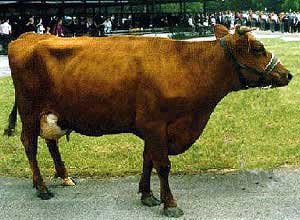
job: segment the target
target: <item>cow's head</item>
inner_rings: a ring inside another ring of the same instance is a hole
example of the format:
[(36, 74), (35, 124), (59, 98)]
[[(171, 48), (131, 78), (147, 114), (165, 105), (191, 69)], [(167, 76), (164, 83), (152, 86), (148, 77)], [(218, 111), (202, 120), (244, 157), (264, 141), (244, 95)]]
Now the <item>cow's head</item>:
[(238, 74), (241, 87), (238, 89), (245, 89), (251, 87), (265, 87), (269, 86), (274, 87), (286, 86), (292, 78), (291, 74), (280, 62), (278, 58), (272, 53), (266, 50), (263, 44), (254, 38), (254, 36), (250, 33), (251, 29), (249, 28), (237, 26), (234, 33), (230, 34), (226, 27), (219, 25), (215, 25), (215, 35), (231, 61), (235, 67)]

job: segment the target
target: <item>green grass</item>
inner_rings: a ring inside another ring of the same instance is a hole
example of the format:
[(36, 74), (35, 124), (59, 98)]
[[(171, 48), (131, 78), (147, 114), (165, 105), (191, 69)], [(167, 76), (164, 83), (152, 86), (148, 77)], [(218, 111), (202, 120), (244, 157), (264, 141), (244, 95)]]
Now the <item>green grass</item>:
[[(267, 90), (253, 89), (232, 93), (225, 97), (215, 110), (202, 136), (186, 153), (172, 158), (172, 173), (195, 173), (208, 170), (239, 169), (270, 169), (285, 165), (300, 166), (300, 88), (300, 64), (299, 60), (300, 52), (300, 42), (284, 42), (280, 40), (264, 40), (264, 42), (267, 48), (276, 54), (282, 61), (294, 74), (294, 78), (288, 87)], [(110, 135), (96, 138), (81, 136), (77, 134), (71, 134), (71, 140), (68, 144), (65, 139), (61, 139), (60, 148), (62, 156), (71, 175), (81, 177), (91, 176), (95, 177), (116, 176), (139, 174), (141, 169), (143, 142), (132, 134)], [(18, 121), (17, 135), (10, 138), (0, 136), (0, 175), (19, 176), (32, 176), (20, 139), (20, 122)], [(0, 78), (0, 131), (2, 132), (7, 123), (7, 119), (13, 103), (13, 88), (11, 78)], [(42, 173), (46, 176), (52, 176), (54, 172), (52, 160), (44, 142), (40, 140), (38, 157)]]

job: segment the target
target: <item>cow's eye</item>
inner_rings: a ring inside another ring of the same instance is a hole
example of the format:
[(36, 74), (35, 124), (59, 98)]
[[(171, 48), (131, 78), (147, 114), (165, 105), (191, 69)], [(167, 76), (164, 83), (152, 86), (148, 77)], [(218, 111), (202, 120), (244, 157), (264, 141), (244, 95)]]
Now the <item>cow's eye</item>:
[(266, 52), (265, 48), (263, 44), (259, 42), (258, 42), (254, 44), (253, 50), (254, 54), (260, 55), (265, 53)]

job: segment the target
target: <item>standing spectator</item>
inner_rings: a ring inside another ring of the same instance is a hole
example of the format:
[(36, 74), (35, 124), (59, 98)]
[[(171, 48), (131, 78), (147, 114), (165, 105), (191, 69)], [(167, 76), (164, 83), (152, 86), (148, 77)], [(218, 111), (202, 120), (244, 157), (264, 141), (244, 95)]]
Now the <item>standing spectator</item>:
[[(99, 30), (99, 34), (98, 35), (102, 37), (105, 36), (104, 27), (105, 29), (104, 21), (105, 23), (105, 18), (102, 16), (100, 16), (98, 23), (99, 23), (98, 30)], [(123, 24), (123, 18), (122, 21), (122, 27), (125, 27), (123, 26), (124, 22)]]
[(229, 12), (230, 20), (230, 29), (234, 29), (235, 23), (235, 17), (234, 12), (233, 14), (230, 10)]
[(35, 32), (36, 29), (34, 25), (34, 17), (33, 16), (29, 18), (28, 21), (25, 26), (25, 32)]
[(230, 29), (231, 25), (231, 21), (232, 17), (230, 12), (228, 10), (225, 15), (225, 27), (226, 25), (227, 29)]
[(288, 15), (288, 32), (290, 33), (294, 33), (295, 25), (295, 17), (294, 13), (290, 12)]
[(76, 17), (72, 17), (71, 23), (70, 23), (69, 27), (68, 27), (71, 32), (73, 38), (74, 37), (76, 36), (76, 30), (75, 32), (76, 26), (75, 28), (76, 24)]
[(286, 16), (284, 12), (283, 12), (279, 14), (279, 20), (280, 32), (283, 33), (284, 33), (284, 22), (285, 16)]
[(48, 26), (47, 25), (45, 34), (47, 35), (51, 35), (51, 28)]
[(3, 43), (4, 54), (5, 53), (7, 53), (7, 50), (9, 42), (12, 40), (11, 34), (12, 32), (11, 25), (9, 23), (9, 19), (7, 19), (2, 23), (0, 25), (0, 39)]
[(48, 30), (48, 34), (50, 32), (51, 35), (53, 30), (54, 30), (54, 26), (57, 24), (57, 20), (55, 16), (51, 16), (50, 18), (51, 19), (47, 21), (46, 24), (46, 34)]
[(195, 27), (194, 22), (192, 16), (188, 16), (188, 26), (192, 28), (194, 30)]
[(91, 23), (89, 27), (89, 35), (93, 37), (99, 36), (98, 33), (99, 33), (97, 27), (96, 22), (94, 18), (91, 18)]
[(219, 12), (219, 13), (216, 19), (217, 24), (223, 24), (226, 22), (224, 21), (225, 19), (222, 12)]
[(11, 26), (9, 23), (9, 19), (7, 19), (1, 24), (0, 25), (0, 34), (5, 35), (11, 35), (12, 31)]
[(54, 25), (53, 29), (53, 33), (52, 31), (53, 35), (55, 35), (61, 37), (65, 36), (64, 35), (64, 28), (62, 23), (63, 23), (61, 18), (59, 18), (56, 25)]
[(248, 21), (249, 17), (249, 16), (247, 11), (244, 11), (242, 15), (242, 24), (243, 26), (247, 26)]
[(266, 14), (262, 11), (260, 15), (260, 21), (259, 19), (260, 23), (260, 29), (264, 31), (266, 30), (266, 26), (267, 20), (268, 19)]
[(235, 19), (234, 17), (235, 24), (241, 25), (242, 23), (242, 14), (239, 12), (235, 12)]
[(257, 27), (258, 19), (258, 13), (256, 12), (252, 12), (251, 17), (251, 26), (252, 28), (256, 28)]
[(104, 33), (106, 34), (110, 34), (112, 30), (112, 24), (110, 20), (110, 18), (108, 18), (104, 21), (103, 26), (104, 24)]
[(116, 15), (112, 15), (110, 19), (112, 24), (112, 29), (115, 29), (117, 26), (117, 22), (115, 16)]
[(17, 16), (19, 17), (15, 19), (12, 23), (12, 36), (15, 40), (16, 39), (23, 33), (24, 33), (24, 27), (25, 25), (23, 20), (21, 16)]
[(300, 32), (300, 12), (297, 12), (296, 17), (296, 29), (298, 32), (299, 34)]
[[(200, 23), (200, 14), (198, 14), (200, 13), (196, 14), (194, 18), (195, 26), (199, 27)], [(215, 15), (214, 17), (216, 17)], [(215, 18), (215, 20), (216, 20), (216, 19)]]
[(39, 34), (44, 34), (45, 29), (43, 25), (43, 21), (41, 17), (39, 20), (39, 22), (36, 27), (37, 27), (37, 31), (35, 31)]
[(289, 31), (288, 28), (288, 13), (285, 13), (285, 14), (283, 18), (284, 28), (284, 32), (288, 32)]
[(276, 13), (272, 12), (271, 15), (270, 19), (271, 21), (270, 20), (271, 24), (270, 22), (271, 27), (271, 31), (274, 32), (277, 24), (278, 22), (278, 17)]

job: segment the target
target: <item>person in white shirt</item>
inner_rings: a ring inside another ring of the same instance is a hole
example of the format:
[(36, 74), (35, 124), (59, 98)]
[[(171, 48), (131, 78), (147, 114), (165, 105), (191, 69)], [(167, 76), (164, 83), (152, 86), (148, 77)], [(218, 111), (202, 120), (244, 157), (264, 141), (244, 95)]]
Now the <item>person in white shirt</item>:
[(4, 53), (7, 53), (7, 50), (9, 42), (12, 40), (12, 34), (11, 36), (12, 31), (11, 26), (9, 23), (9, 19), (7, 19), (1, 24), (0, 25), (0, 45)]
[(234, 29), (235, 23), (235, 17), (234, 13), (230, 12), (230, 18), (231, 16), (230, 20), (231, 24), (230, 22), (230, 29)]
[(42, 22), (43, 22), (42, 19), (43, 18), (40, 18), (39, 22), (36, 27), (37, 27), (37, 33), (40, 34), (44, 34), (45, 29)]
[(251, 27), (253, 28), (257, 27), (258, 17), (258, 16), (257, 12), (253, 12), (251, 15)]
[(299, 11), (296, 15), (296, 29), (298, 32), (299, 34), (300, 32), (300, 13)]
[(247, 25), (249, 17), (249, 15), (247, 11), (245, 11), (244, 13), (243, 11), (242, 18), (242, 25), (245, 26)]
[(188, 25), (194, 30), (195, 27), (194, 22), (192, 16), (189, 16), (188, 21)]
[(107, 34), (111, 33), (112, 29), (112, 24), (110, 20), (110, 18), (108, 18), (104, 21), (103, 26), (104, 24), (104, 32)]
[(11, 25), (9, 23), (9, 19), (6, 19), (6, 21), (4, 23), (0, 24), (0, 34), (9, 35), (11, 35), (12, 29), (11, 30)]
[(266, 30), (266, 26), (268, 19), (267, 15), (263, 12), (261, 12), (259, 22), (260, 20), (260, 29), (264, 31)]
[(216, 24), (216, 20), (215, 16), (212, 15), (210, 19), (212, 27), (213, 26)]
[(276, 25), (278, 22), (278, 17), (276, 13), (272, 12), (271, 17), (271, 25), (270, 23), (271, 27), (271, 31), (274, 32), (275, 30)]

